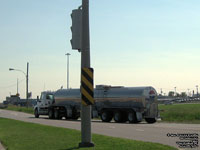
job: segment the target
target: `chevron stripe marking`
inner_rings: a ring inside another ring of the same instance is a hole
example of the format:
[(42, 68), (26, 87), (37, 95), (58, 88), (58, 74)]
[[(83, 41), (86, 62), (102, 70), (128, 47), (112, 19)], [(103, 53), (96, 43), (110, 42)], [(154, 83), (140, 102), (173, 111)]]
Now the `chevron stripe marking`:
[(93, 68), (83, 68), (83, 69), (90, 77), (91, 78), (93, 79)]
[(93, 84), (91, 83), (82, 75), (81, 78), (82, 76), (82, 80), (80, 80), (86, 84), (84, 85), (87, 85), (92, 92), (93, 90)]
[(89, 101), (90, 101), (93, 105), (94, 101), (93, 97), (89, 94), (88, 93), (83, 87), (82, 89), (82, 93), (88, 100)]

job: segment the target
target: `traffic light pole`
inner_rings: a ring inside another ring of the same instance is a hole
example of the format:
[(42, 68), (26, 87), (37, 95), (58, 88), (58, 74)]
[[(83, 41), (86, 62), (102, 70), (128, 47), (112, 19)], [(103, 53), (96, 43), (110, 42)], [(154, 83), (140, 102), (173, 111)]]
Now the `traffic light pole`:
[[(82, 41), (81, 58), (81, 68), (90, 68), (90, 46), (89, 29), (89, 0), (82, 0)], [(91, 105), (86, 106), (82, 104), (81, 105), (81, 143), (79, 143), (79, 147), (94, 147), (94, 145), (91, 141)]]

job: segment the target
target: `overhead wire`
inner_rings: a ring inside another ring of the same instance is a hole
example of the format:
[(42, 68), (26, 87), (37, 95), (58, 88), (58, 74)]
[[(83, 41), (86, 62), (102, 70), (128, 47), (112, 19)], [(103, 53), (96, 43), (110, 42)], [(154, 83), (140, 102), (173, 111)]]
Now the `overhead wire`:
[[(0, 89), (4, 89), (13, 87), (17, 85), (17, 83), (14, 83), (16, 84), (12, 84), (7, 86), (0, 86)], [(25, 80), (25, 79), (25, 78), (18, 81), (18, 85)]]

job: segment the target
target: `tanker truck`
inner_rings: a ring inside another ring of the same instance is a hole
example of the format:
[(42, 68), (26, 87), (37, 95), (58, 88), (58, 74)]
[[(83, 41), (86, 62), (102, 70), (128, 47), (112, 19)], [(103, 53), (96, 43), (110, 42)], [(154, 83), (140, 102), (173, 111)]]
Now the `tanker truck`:
[[(115, 86), (101, 85), (97, 85), (94, 91), (94, 96), (95, 102), (92, 106), (92, 110), (91, 114), (92, 118), (100, 118), (104, 122), (109, 122), (113, 119), (116, 122), (123, 122), (136, 123), (140, 122), (144, 119), (148, 123), (152, 123), (156, 122), (158, 115), (158, 110), (157, 93), (155, 89), (151, 86), (143, 87), (131, 87)], [(34, 108), (35, 117), (37, 118), (41, 115), (48, 115), (50, 119), (61, 119), (65, 116), (65, 119), (77, 119), (80, 117), (81, 103), (81, 96), (80, 89), (59, 89), (58, 91), (52, 92), (45, 91), (41, 93), (41, 98), (37, 101), (37, 105)]]

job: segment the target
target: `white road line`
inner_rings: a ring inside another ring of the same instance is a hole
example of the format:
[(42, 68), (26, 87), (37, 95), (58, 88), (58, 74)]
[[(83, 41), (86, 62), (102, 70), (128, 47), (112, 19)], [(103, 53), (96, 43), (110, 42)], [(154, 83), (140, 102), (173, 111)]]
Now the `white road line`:
[(136, 131), (144, 132), (143, 131), (145, 130), (141, 129), (136, 129)]
[(115, 128), (115, 126), (109, 126), (109, 128)]

